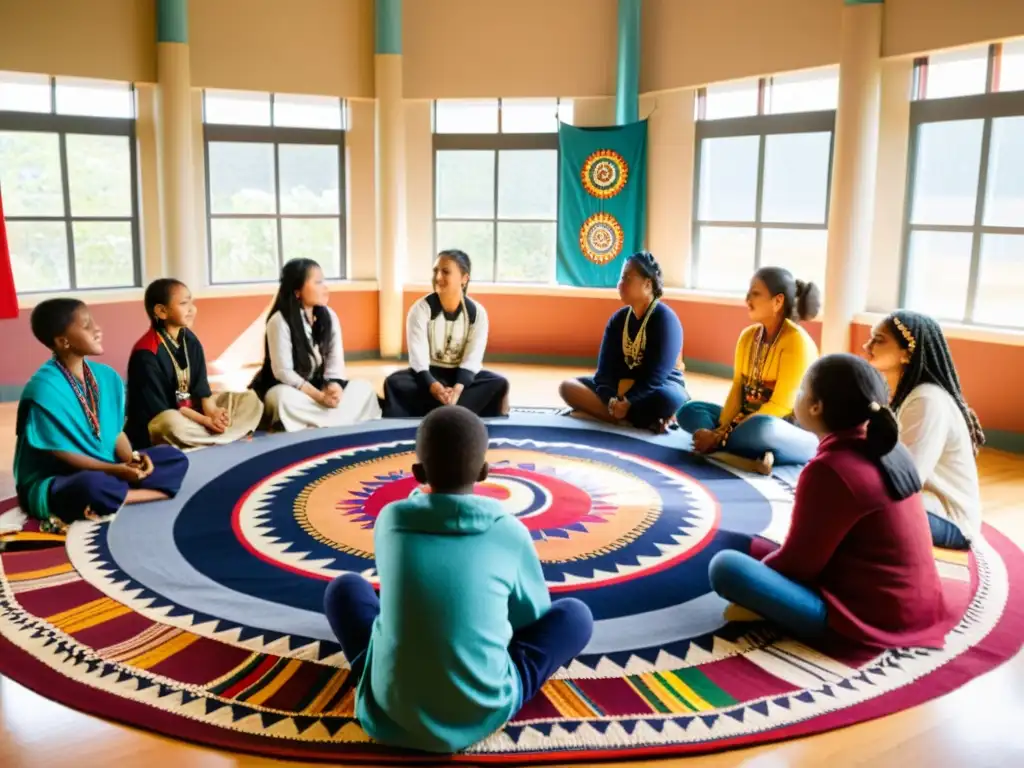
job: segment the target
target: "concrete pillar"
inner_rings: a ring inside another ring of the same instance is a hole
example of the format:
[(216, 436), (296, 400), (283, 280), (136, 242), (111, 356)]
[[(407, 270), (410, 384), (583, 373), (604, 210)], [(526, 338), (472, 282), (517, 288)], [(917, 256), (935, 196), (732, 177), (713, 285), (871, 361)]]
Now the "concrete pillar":
[(901, 259), (909, 153), (911, 101), (908, 97), (912, 89), (914, 66), (912, 59), (904, 58), (885, 61), (882, 68), (882, 75), (878, 155), (872, 241), (872, 261), (866, 307), (868, 311), (888, 312), (900, 302)]
[(839, 96), (836, 118), (828, 235), (827, 264), (821, 349), (824, 354), (850, 351), (850, 325), (855, 315), (865, 309), (870, 276), (872, 232), (878, 151), (881, 87), (882, 3), (847, 0), (842, 13)]
[(641, 97), (641, 113), (648, 116), (647, 221), (647, 246), (662, 266), (665, 287), (684, 288), (689, 285), (689, 271), (693, 221), (693, 175), (695, 168), (696, 125), (694, 118), (695, 91), (691, 88), (649, 95)]
[(204, 251), (196, 252), (193, 154), (192, 149), (192, 109), (188, 35), (188, 0), (157, 0), (157, 78), (158, 88), (157, 131), (161, 183), (162, 239), (165, 273), (182, 280), (195, 289), (203, 288), (208, 281)]
[(402, 287), (405, 280), (404, 223), (403, 199), (405, 194), (403, 81), (402, 72), (402, 0), (375, 0), (376, 157), (377, 240), (379, 304), (380, 353), (383, 358), (395, 358), (401, 354), (404, 322), (402, 299)]
[(620, 125), (636, 122), (638, 118), (641, 28), (641, 0), (618, 0), (616, 122)]

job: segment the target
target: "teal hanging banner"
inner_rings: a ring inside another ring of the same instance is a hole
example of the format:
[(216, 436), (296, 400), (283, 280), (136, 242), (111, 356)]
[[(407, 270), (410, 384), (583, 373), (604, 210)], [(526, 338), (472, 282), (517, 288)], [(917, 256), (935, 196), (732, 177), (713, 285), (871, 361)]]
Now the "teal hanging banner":
[(593, 128), (580, 128), (562, 124), (559, 131), (560, 158), (557, 257), (557, 280), (559, 284), (586, 287), (616, 287), (624, 257), (642, 249), (645, 241), (647, 124), (645, 120), (621, 126)]

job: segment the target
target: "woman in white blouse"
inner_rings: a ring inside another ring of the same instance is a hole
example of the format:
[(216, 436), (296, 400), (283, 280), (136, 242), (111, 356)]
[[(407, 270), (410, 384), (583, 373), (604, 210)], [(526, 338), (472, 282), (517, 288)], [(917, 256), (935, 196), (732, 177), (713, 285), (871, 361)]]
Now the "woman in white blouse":
[(433, 292), (414, 303), (407, 316), (407, 342), (410, 367), (386, 378), (384, 389), (384, 417), (423, 417), (439, 405), (461, 405), (484, 417), (508, 415), (509, 383), (505, 378), (482, 368), (488, 333), (488, 318), (483, 306), (466, 296), (471, 270), (470, 258), (462, 250), (450, 249), (439, 253), (433, 267)]
[(981, 523), (981, 506), (976, 456), (985, 439), (977, 417), (965, 401), (947, 342), (938, 323), (928, 316), (906, 310), (897, 310), (877, 324), (863, 349), (871, 365), (885, 376), (892, 394), (890, 403), (900, 425), (900, 440), (910, 452), (920, 477), (934, 545), (941, 547), (965, 550), (979, 531)]
[(293, 259), (283, 266), (278, 294), (267, 320), (264, 364), (250, 386), (264, 401), (267, 417), (271, 425), (280, 425), (286, 432), (308, 428), (342, 426), (381, 417), (381, 411), (376, 392), (367, 380), (346, 381), (341, 326), (336, 313), (327, 306), (329, 294), (320, 266), (311, 259)]

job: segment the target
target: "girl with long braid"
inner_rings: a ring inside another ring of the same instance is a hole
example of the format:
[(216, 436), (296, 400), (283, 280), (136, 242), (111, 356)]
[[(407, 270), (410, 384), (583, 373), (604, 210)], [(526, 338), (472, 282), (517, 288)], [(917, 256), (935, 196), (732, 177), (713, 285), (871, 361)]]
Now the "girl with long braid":
[(278, 292), (266, 323), (264, 363), (250, 385), (264, 402), (267, 422), (290, 432), (310, 428), (342, 426), (379, 418), (381, 411), (376, 393), (370, 381), (346, 379), (341, 324), (334, 310), (328, 306), (329, 292), (320, 266), (312, 259), (298, 258), (286, 263), (282, 270)]
[(924, 487), (924, 498), (935, 546), (965, 550), (980, 528), (981, 507), (976, 455), (985, 440), (977, 415), (966, 403), (947, 342), (938, 323), (926, 315), (906, 310), (897, 310), (876, 325), (863, 349), (870, 364), (886, 378), (892, 397), (890, 404), (899, 421), (901, 439), (913, 458)]
[(760, 560), (732, 549), (717, 553), (709, 565), (710, 583), (718, 594), (805, 639), (840, 638), (870, 647), (893, 648), (912, 646), (942, 648), (947, 633), (957, 619), (946, 602), (932, 550), (932, 542), (915, 466), (906, 448), (900, 444), (897, 419), (886, 403), (888, 393), (883, 379), (865, 360), (846, 353), (825, 356), (811, 366), (801, 385), (795, 408), (796, 420), (819, 439), (818, 451), (798, 479), (790, 530), (783, 545)]

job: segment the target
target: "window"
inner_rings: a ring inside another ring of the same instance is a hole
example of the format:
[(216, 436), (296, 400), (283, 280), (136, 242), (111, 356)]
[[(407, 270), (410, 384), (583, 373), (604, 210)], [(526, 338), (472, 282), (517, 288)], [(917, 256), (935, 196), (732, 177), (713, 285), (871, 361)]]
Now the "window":
[(140, 266), (134, 93), (131, 84), (5, 72), (0, 73), (0, 193), (3, 199), (15, 284), (20, 293), (132, 287), (141, 284)]
[(328, 278), (345, 278), (344, 106), (340, 98), (208, 90), (204, 92), (208, 229), (210, 280), (214, 284), (276, 281), (283, 263), (298, 256), (317, 260)]
[(435, 252), (447, 248), (459, 248), (467, 252), (473, 261), (473, 280), (492, 282), (550, 282), (554, 280), (558, 198), (558, 123), (572, 121), (572, 102), (554, 99), (501, 99), (434, 102), (435, 209)]
[[(1024, 217), (1024, 89), (1024, 80), (1020, 76), (1021, 44), (1008, 44), (920, 59), (916, 64), (916, 91), (911, 113), (910, 176), (907, 198), (901, 302), (906, 306), (948, 320), (1000, 327), (1024, 327)], [(978, 86), (979, 61), (983, 76)]]
[(838, 75), (834, 68), (710, 87), (697, 92), (697, 166), (695, 171), (694, 288), (727, 292), (745, 292), (751, 273), (760, 266), (777, 265), (791, 270), (797, 277), (823, 285), (825, 274), (830, 174), (835, 110), (838, 96)]

